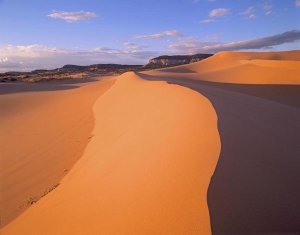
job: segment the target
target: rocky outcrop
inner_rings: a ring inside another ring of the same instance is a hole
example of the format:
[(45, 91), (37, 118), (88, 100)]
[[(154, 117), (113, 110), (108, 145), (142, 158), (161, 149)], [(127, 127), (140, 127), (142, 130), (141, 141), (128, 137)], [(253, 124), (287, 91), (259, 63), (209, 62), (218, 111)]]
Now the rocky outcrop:
[(207, 58), (213, 55), (211, 54), (196, 54), (194, 55), (179, 55), (169, 56), (167, 55), (161, 56), (151, 59), (147, 65), (144, 66), (147, 67), (151, 67), (149, 68), (156, 67), (154, 68), (160, 67), (164, 67), (173, 66), (177, 65), (186, 64), (199, 61)]

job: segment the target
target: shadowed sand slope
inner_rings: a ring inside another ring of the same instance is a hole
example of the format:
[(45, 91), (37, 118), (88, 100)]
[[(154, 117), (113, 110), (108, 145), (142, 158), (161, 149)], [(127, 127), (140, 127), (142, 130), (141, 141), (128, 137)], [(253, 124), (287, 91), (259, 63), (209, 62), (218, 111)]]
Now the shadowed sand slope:
[(82, 154), (91, 136), (94, 120), (92, 111), (92, 107), (97, 98), (108, 89), (113, 84), (114, 80), (104, 80), (100, 82), (76, 84), (76, 86), (62, 84), (52, 82), (48, 83), (32, 84), (16, 83), (8, 84), (0, 84), (0, 88), (2, 95), (0, 95), (0, 167), (0, 208), (1, 226), (3, 226), (22, 212), (29, 206), (34, 203), (41, 197), (56, 187), (61, 179), (79, 158)]
[(210, 81), (228, 83), (255, 84), (300, 84), (300, 51), (275, 52), (258, 53), (252, 52), (220, 52), (213, 56), (199, 62), (186, 65), (179, 66), (172, 68), (150, 71), (144, 73), (155, 76), (179, 78), (183, 77), (192, 79)]
[(215, 111), (209, 101), (198, 93), (176, 85), (170, 85), (164, 82), (150, 82), (141, 79), (133, 73), (127, 73), (122, 75), (109, 91), (99, 98), (94, 106), (94, 110), (96, 121), (92, 140), (88, 145), (83, 156), (63, 180), (60, 186), (46, 196), (2, 230), (2, 234), (161, 234), (211, 234), (210, 222), (206, 199), (208, 186), (219, 156), (220, 148), (220, 142), (217, 127), (217, 119)]
[[(212, 230), (214, 235), (275, 234), (300, 234), (300, 215), (300, 147), (299, 143), (300, 135), (300, 86), (274, 85), (245, 85), (213, 83), (186, 79), (183, 75), (183, 79), (167, 79), (168, 82), (178, 84), (195, 90), (206, 96), (212, 103), (218, 115), (218, 125), (222, 146), (219, 161), (210, 185), (208, 195), (208, 202), (211, 218)], [(159, 77), (154, 77), (142, 75), (145, 79), (159, 79)]]

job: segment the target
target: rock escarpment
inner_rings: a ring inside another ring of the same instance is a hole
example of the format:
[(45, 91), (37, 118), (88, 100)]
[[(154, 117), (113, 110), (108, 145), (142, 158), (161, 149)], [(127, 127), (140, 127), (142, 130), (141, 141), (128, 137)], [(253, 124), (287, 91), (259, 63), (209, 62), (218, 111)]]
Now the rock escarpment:
[(149, 63), (144, 67), (158, 67), (156, 68), (172, 66), (177, 65), (186, 64), (199, 61), (207, 58), (213, 55), (211, 54), (196, 54), (194, 55), (178, 55), (170, 56), (166, 55), (157, 57), (149, 60)]

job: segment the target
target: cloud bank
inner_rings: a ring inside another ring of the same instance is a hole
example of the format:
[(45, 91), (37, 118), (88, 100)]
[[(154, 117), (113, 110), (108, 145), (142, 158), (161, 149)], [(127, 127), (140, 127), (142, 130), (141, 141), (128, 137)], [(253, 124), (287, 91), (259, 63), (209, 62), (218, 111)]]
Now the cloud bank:
[(203, 42), (190, 38), (178, 41), (168, 46), (169, 50), (174, 50), (179, 53), (187, 53), (191, 54), (196, 53), (215, 53), (221, 51), (245, 50), (254, 50), (268, 48), (275, 46), (281, 45), (287, 43), (291, 43), (300, 40), (300, 30), (292, 30), (282, 33), (271, 36), (254, 39), (251, 40), (237, 41), (227, 43), (207, 42)]
[(226, 43), (211, 41), (201, 41), (191, 37), (177, 37), (175, 41), (171, 42), (164, 51), (158, 51), (150, 50), (148, 46), (126, 41), (121, 48), (117, 48), (99, 47), (88, 50), (68, 49), (48, 47), (36, 44), (23, 46), (8, 45), (0, 47), (0, 72), (11, 71), (28, 71), (36, 69), (51, 69), (60, 67), (66, 64), (72, 64), (85, 65), (101, 63), (141, 64), (145, 64), (151, 58), (164, 54), (184, 54), (207, 53), (215, 53), (220, 51), (243, 50), (253, 50), (264, 49), (288, 43), (296, 42), (300, 40), (300, 30), (293, 30), (266, 37), (258, 38), (249, 40), (228, 42)]
[(117, 49), (105, 47), (99, 47), (89, 50), (85, 50), (53, 48), (35, 44), (33, 45), (20, 46), (10, 45), (0, 47), (0, 72), (15, 71), (30, 71), (36, 69), (52, 69), (60, 67), (66, 64), (88, 65), (92, 64), (105, 63), (137, 64), (143, 64), (147, 62), (149, 58), (160, 55), (162, 53), (155, 51), (146, 51), (146, 46), (128, 42), (125, 42), (121, 49)]

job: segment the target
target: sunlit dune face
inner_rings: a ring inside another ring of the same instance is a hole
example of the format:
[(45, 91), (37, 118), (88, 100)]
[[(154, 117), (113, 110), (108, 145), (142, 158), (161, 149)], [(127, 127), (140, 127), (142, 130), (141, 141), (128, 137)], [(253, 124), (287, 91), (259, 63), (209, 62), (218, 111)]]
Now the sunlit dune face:
[(288, 51), (286, 52), (267, 52), (263, 53), (253, 52), (222, 52), (218, 53), (213, 56), (199, 62), (186, 65), (177, 66), (177, 67), (158, 70), (154, 71), (144, 72), (146, 74), (159, 77), (178, 78), (185, 78), (208, 81), (227, 83), (252, 84), (300, 84), (300, 51)]
[(19, 83), (11, 84), (3, 84), (1, 92), (6, 93), (0, 95), (0, 105), (1, 109), (0, 122), (0, 154), (1, 158), (0, 163), (0, 180), (1, 178), (0, 197), (1, 227), (14, 219), (26, 209), (34, 204), (41, 198), (57, 187), (61, 180), (70, 170), (76, 161), (82, 156), (83, 152), (91, 137), (91, 132), (93, 128), (94, 122), (92, 107), (97, 98), (112, 86), (113, 80), (104, 81), (95, 83), (78, 84), (75, 86), (69, 86), (58, 83), (54, 84), (23, 84)]
[(94, 107), (96, 123), (92, 139), (85, 151), (84, 155), (62, 182), (60, 186), (27, 211), (3, 230), (3, 234), (13, 234), (20, 231), (24, 234), (32, 234), (36, 233), (53, 234), (58, 231), (62, 234), (173, 234), (211, 234), (209, 214), (206, 199), (208, 186), (216, 165), (220, 150), (220, 142), (217, 127), (217, 118), (213, 108), (207, 99), (193, 91), (163, 82), (151, 82), (142, 80), (130, 72), (120, 77), (115, 85), (101, 97), (97, 101)]

